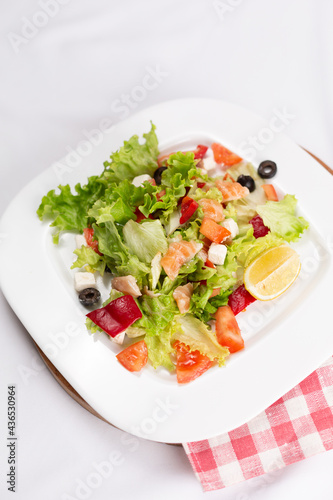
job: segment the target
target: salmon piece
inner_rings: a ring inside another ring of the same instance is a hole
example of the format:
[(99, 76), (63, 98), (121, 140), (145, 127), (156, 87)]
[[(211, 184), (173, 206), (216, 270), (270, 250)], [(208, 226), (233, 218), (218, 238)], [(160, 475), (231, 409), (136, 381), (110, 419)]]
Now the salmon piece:
[(243, 186), (237, 182), (230, 182), (217, 179), (215, 182), (216, 186), (221, 192), (223, 196), (223, 202), (227, 202), (233, 200), (235, 200), (246, 197), (250, 193), (248, 188)]
[(222, 204), (215, 200), (204, 198), (198, 201), (198, 202), (202, 209), (205, 217), (208, 217), (216, 222), (220, 222), (224, 220), (225, 217), (223, 213), (223, 209)]
[(181, 267), (192, 259), (201, 249), (203, 245), (194, 241), (184, 241), (182, 240), (171, 243), (166, 253), (161, 260), (161, 264), (167, 275), (172, 281), (178, 276), (179, 271)]
[(190, 308), (190, 302), (193, 291), (193, 284), (191, 283), (187, 283), (187, 284), (183, 286), (179, 286), (175, 289), (173, 293), (173, 297), (177, 303), (178, 308), (181, 314), (184, 314), (188, 312)]
[(226, 239), (231, 235), (230, 231), (224, 227), (218, 224), (210, 218), (206, 217), (203, 220), (199, 231), (207, 238), (215, 243), (220, 243)]
[(136, 298), (142, 295), (138, 286), (136, 280), (132, 275), (127, 275), (129, 276), (116, 277), (112, 279), (112, 288), (117, 290), (125, 294), (130, 295), (135, 298)]

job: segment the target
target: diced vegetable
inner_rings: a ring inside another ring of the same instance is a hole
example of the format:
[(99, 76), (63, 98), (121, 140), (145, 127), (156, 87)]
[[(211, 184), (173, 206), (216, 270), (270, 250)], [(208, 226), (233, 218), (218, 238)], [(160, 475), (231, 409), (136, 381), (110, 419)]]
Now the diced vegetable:
[(198, 203), (191, 198), (187, 196), (185, 196), (182, 201), (181, 207), (181, 211), (180, 224), (183, 224), (187, 222), (192, 216), (196, 211), (198, 207)]
[(208, 146), (200, 145), (198, 145), (196, 149), (192, 152), (194, 152), (194, 159), (202, 159), (206, 153), (208, 149)]
[(90, 320), (112, 337), (114, 337), (131, 325), (136, 321), (142, 317), (142, 314), (134, 299), (131, 295), (125, 295), (112, 301), (104, 307), (93, 311), (86, 315)]
[(94, 235), (94, 229), (91, 227), (89, 227), (84, 229), (84, 236), (86, 240), (88, 246), (92, 248), (94, 251), (100, 255), (102, 255), (99, 251), (98, 245), (98, 241), (93, 239)]
[(269, 231), (269, 228), (264, 225), (262, 218), (258, 215), (254, 217), (248, 222), (253, 226), (253, 234), (255, 238), (257, 238), (262, 237), (267, 235)]
[(220, 243), (231, 235), (231, 232), (227, 229), (221, 226), (211, 219), (205, 217), (202, 222), (200, 229), (200, 233), (215, 243)]
[(205, 372), (211, 367), (213, 363), (208, 357), (203, 355), (198, 351), (194, 351), (190, 352), (189, 348), (183, 343), (176, 341), (173, 346), (176, 350), (177, 360), (176, 368), (177, 378), (178, 383), (182, 384), (191, 382), (200, 376)]
[(133, 372), (137, 372), (141, 370), (146, 364), (148, 360), (148, 350), (146, 344), (144, 340), (143, 340), (131, 345), (122, 351), (116, 356), (118, 360), (128, 371)]
[(218, 143), (214, 143), (211, 145), (216, 163), (220, 164), (222, 163), (227, 166), (232, 166), (242, 161), (242, 158), (220, 144)]
[(216, 321), (216, 334), (218, 342), (223, 346), (228, 347), (230, 353), (236, 352), (244, 348), (244, 341), (241, 335), (241, 333), (234, 314), (232, 310), (229, 306), (223, 306), (219, 307), (215, 315)]
[(245, 288), (244, 285), (242, 285), (235, 289), (229, 297), (228, 305), (229, 305), (235, 315), (236, 315), (245, 309), (245, 308), (256, 300)]
[(264, 184), (260, 187), (262, 187), (265, 193), (266, 197), (268, 201), (278, 201), (278, 197), (274, 187), (272, 184)]

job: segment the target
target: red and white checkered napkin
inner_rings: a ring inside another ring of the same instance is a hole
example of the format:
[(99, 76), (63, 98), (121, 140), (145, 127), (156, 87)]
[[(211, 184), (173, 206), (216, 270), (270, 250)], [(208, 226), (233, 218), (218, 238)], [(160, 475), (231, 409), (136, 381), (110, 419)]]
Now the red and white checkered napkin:
[(205, 491), (216, 490), (278, 469), (323, 451), (333, 449), (333, 358), (330, 359), (289, 392), (252, 420), (230, 432), (208, 440), (183, 444), (185, 450), (193, 468)]

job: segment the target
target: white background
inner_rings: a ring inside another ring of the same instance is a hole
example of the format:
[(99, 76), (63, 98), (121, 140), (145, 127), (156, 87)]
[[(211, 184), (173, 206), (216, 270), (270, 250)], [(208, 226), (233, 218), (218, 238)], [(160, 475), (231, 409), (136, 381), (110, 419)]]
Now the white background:
[[(0, 45), (1, 76), (0, 81), (0, 213), (27, 182), (86, 138), (85, 133), (99, 127), (102, 119), (107, 118), (112, 125), (135, 111), (164, 100), (185, 97), (210, 97), (223, 99), (245, 106), (268, 120), (278, 108), (293, 116), (284, 132), (332, 166), (333, 152), (331, 133), (333, 112), (332, 35), (333, 3), (328, 0), (243, 0), (212, 1), (208, 0), (163, 1), (143, 0), (109, 0), (53, 1), (52, 15), (41, 15), (43, 0), (17, 0), (13, 2), (1, 2)], [(112, 453), (117, 452), (120, 458), (112, 473), (95, 488), (86, 491), (85, 499), (162, 499), (176, 498), (236, 500), (295, 498), (328, 500), (333, 496), (333, 452), (327, 452), (271, 474), (220, 491), (204, 494), (193, 472), (182, 448), (140, 440), (133, 442), (122, 432), (93, 417), (66, 394), (43, 366), (28, 334), (0, 294), (1, 341), (0, 360), (0, 497), (34, 500), (79, 498), (77, 484), (91, 480), (96, 465), (109, 460)], [(8, 384), (16, 384), (18, 405), (18, 477), (16, 495), (7, 491), (4, 477), (8, 470), (6, 442), (6, 389)], [(24, 241), (22, 245), (22, 262), (7, 263), (11, 266), (24, 266)], [(145, 76), (154, 69), (160, 76), (154, 81)], [(45, 26), (35, 28), (32, 23)]]

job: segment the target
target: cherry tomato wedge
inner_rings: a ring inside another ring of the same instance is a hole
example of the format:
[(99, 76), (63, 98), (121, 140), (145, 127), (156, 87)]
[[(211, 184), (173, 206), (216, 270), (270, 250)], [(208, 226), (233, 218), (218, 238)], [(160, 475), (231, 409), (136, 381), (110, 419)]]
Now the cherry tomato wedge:
[(213, 151), (215, 162), (219, 164), (223, 163), (224, 165), (228, 166), (232, 166), (242, 161), (242, 158), (237, 155), (225, 147), (218, 143), (213, 143), (211, 147)]
[(200, 376), (205, 372), (211, 367), (213, 363), (207, 356), (203, 355), (198, 351), (194, 351), (190, 352), (189, 347), (177, 340), (172, 346), (176, 349), (177, 363), (176, 367), (177, 379), (178, 383), (182, 384), (190, 382), (194, 380)]
[(216, 334), (219, 344), (229, 349), (230, 353), (236, 352), (244, 348), (244, 341), (241, 335), (241, 333), (234, 314), (232, 310), (229, 306), (220, 306), (215, 314), (216, 322)]
[(98, 241), (93, 239), (94, 233), (94, 229), (91, 227), (89, 227), (84, 229), (84, 236), (86, 240), (88, 246), (92, 248), (94, 251), (100, 255), (103, 255), (99, 252), (98, 245)]
[(133, 372), (137, 372), (141, 370), (146, 364), (148, 359), (148, 350), (146, 344), (144, 340), (143, 340), (131, 345), (122, 351), (116, 356), (118, 360), (128, 371)]

